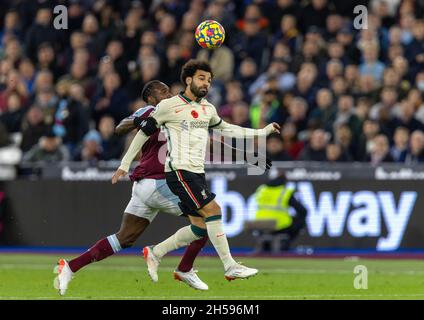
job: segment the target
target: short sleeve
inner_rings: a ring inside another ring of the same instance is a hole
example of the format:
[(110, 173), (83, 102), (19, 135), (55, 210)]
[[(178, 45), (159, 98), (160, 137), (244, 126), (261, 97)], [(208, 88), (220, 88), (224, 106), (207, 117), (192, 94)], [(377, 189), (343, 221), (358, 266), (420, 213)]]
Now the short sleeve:
[(212, 116), (209, 122), (209, 128), (213, 128), (219, 126), (222, 122), (222, 120), (217, 113), (216, 108), (212, 106)]

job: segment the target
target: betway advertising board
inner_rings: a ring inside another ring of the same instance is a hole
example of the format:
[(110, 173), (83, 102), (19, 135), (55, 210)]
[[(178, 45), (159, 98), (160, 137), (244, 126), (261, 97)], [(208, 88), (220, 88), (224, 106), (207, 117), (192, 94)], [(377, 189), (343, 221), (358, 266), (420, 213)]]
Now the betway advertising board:
[[(295, 195), (304, 205), (308, 211), (306, 228), (294, 244), (323, 248), (358, 249), (374, 249), (380, 251), (391, 251), (401, 249), (424, 249), (424, 202), (421, 195), (424, 189), (423, 168), (358, 168), (354, 167), (326, 168), (321, 166), (312, 168), (286, 168), (289, 185), (296, 189)], [(123, 211), (131, 196), (131, 184), (128, 180), (112, 186), (101, 171), (98, 180), (95, 174), (86, 175), (76, 169), (65, 168), (67, 174), (35, 181), (16, 180), (3, 183), (0, 191), (4, 192), (3, 231), (0, 235), (0, 245), (87, 246), (99, 238), (118, 231)], [(224, 226), (232, 247), (250, 247), (254, 245), (254, 239), (250, 233), (244, 230), (244, 222), (254, 219), (257, 206), (254, 195), (257, 187), (268, 180), (268, 175), (248, 176), (245, 169), (210, 168), (206, 175), (210, 187), (222, 209)], [(152, 244), (161, 241), (189, 222), (185, 219), (160, 213), (136, 245)]]
[[(420, 214), (424, 207), (424, 203), (419, 197), (419, 187), (424, 187), (424, 183), (405, 181), (384, 181), (338, 180), (340, 181), (307, 181), (289, 182), (288, 185), (296, 189), (296, 196), (304, 205), (308, 211), (306, 232), (298, 239), (298, 243), (308, 245), (329, 248), (368, 248), (383, 251), (392, 251), (402, 247), (409, 248), (424, 248), (424, 215)], [(231, 237), (238, 237), (243, 231), (244, 221), (254, 219), (257, 206), (254, 195), (256, 184), (247, 177), (231, 181), (224, 177), (212, 177), (210, 181), (212, 192), (217, 193), (217, 200), (223, 210), (225, 231)]]

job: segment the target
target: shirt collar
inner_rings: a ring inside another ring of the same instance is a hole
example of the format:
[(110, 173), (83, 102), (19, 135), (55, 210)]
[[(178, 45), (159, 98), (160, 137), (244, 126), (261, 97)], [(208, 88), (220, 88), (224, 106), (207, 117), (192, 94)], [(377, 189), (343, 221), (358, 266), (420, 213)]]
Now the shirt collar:
[[(179, 94), (182, 99), (184, 99), (189, 105), (192, 102), (194, 101), (192, 100), (186, 96), (184, 95), (184, 91), (181, 91)], [(195, 101), (195, 102), (199, 103), (201, 102), (203, 98), (201, 98)]]

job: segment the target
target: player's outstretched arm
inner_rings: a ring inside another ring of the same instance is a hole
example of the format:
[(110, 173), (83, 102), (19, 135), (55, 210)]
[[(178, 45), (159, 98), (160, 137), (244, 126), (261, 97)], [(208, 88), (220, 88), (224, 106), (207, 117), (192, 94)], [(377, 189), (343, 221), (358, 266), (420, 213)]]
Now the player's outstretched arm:
[(222, 134), (222, 135), (234, 138), (244, 138), (258, 136), (267, 136), (273, 133), (280, 133), (280, 128), (279, 124), (275, 123), (268, 124), (267, 126), (261, 129), (244, 128), (236, 125), (230, 124), (222, 120), (216, 125), (212, 125), (211, 128), (215, 129), (220, 129)]
[(125, 176), (128, 172), (131, 164), (133, 160), (141, 149), (144, 144), (148, 139), (149, 137), (145, 135), (143, 131), (139, 130), (130, 145), (126, 153), (121, 161), (121, 165), (115, 173), (112, 178), (112, 184), (115, 184), (119, 179), (121, 177)]
[(115, 133), (119, 136), (125, 135), (135, 129), (136, 129), (136, 126), (134, 124), (134, 117), (128, 117), (124, 119), (116, 126), (115, 131)]

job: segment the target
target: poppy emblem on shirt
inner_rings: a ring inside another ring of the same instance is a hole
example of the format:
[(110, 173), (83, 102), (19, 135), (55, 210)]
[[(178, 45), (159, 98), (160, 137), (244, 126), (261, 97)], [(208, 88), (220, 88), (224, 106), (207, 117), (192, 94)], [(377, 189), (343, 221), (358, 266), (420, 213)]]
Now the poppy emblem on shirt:
[(198, 114), (194, 109), (193, 111), (192, 109), (191, 114), (193, 117), (194, 118), (198, 118), (199, 115)]

